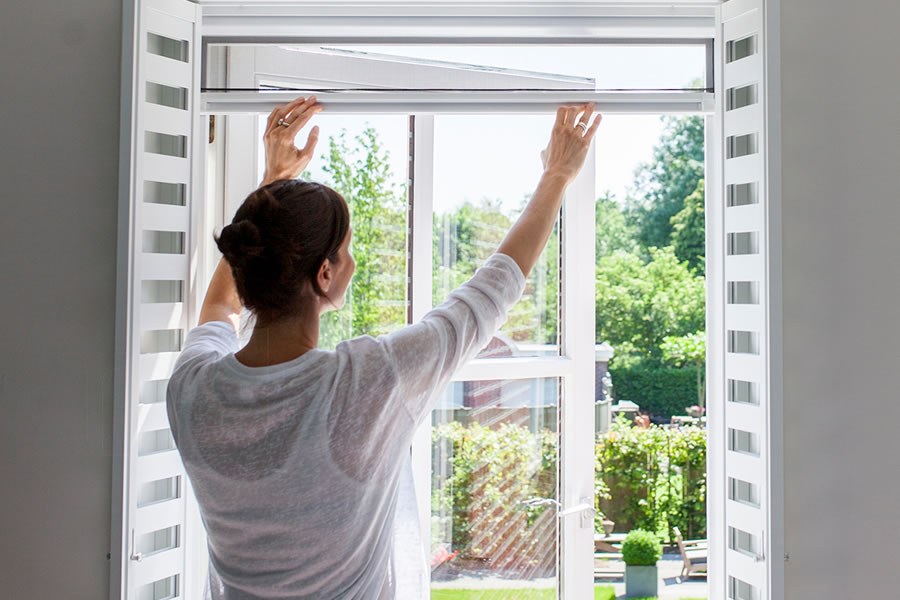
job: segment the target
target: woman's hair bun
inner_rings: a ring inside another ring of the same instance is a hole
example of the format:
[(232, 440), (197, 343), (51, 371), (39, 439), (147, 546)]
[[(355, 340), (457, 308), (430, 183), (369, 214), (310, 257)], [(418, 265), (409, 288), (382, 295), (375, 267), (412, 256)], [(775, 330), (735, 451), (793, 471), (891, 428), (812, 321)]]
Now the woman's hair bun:
[(218, 248), (230, 265), (235, 268), (242, 268), (246, 265), (248, 260), (258, 257), (263, 253), (264, 248), (261, 234), (258, 228), (252, 221), (244, 219), (225, 226), (216, 240)]

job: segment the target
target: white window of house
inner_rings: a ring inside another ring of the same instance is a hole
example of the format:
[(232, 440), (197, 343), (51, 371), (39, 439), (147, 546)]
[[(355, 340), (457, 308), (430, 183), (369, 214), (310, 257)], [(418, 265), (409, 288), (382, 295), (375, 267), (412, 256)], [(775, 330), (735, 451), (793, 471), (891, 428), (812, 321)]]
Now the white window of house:
[[(556, 234), (528, 282), (525, 295), (505, 326), (483, 352), (456, 377), (418, 437), (414, 454), (421, 525), (429, 540), (432, 563), (462, 550), (474, 573), (482, 563), (523, 585), (589, 591), (592, 584), (594, 387), (595, 379), (594, 316), (594, 201), (598, 195), (593, 155), (567, 198)], [(208, 92), (206, 110), (229, 112), (227, 155), (241, 154), (231, 162), (249, 164), (237, 203), (261, 174), (260, 156), (248, 155), (261, 130), (263, 105), (269, 94), (246, 90), (300, 86), (290, 96), (312, 88), (329, 109), (317, 118), (323, 142), (347, 129), (357, 146), (367, 146), (366, 124), (388, 143), (395, 167), (407, 180), (411, 319), (415, 320), (467, 278), (496, 247), (535, 183), (539, 168), (537, 150), (545, 143), (558, 99), (547, 99), (547, 94), (595, 94), (599, 83), (591, 77), (496, 66), (514, 63), (515, 49), (408, 45), (387, 48), (380, 46), (229, 48), (224, 59), (226, 77), (219, 85), (242, 92)], [(619, 113), (704, 112), (705, 93), (636, 93), (608, 94), (606, 110)], [(520, 50), (519, 62), (566, 65), (588, 50), (558, 47)], [(686, 52), (703, 78), (705, 48), (703, 44), (652, 48), (657, 52)], [(342, 170), (325, 164), (312, 176), (341, 188), (334, 175)], [(403, 248), (404, 240), (396, 236), (393, 248), (368, 248), (375, 256)], [(466, 454), (489, 445), (497, 448), (497, 457)], [(523, 91), (534, 91), (527, 103), (509, 98)], [(320, 151), (326, 163), (335, 161), (332, 147)], [(345, 315), (351, 321), (355, 310), (351, 284), (351, 301)], [(381, 332), (344, 329), (345, 335)], [(477, 473), (471, 482), (458, 479), (467, 472)], [(427, 90), (420, 95), (396, 88)], [(359, 264), (362, 247), (353, 249)], [(655, 81), (660, 88), (675, 83)], [(478, 182), (478, 190), (462, 182)], [(479, 203), (486, 194), (494, 200)]]
[[(205, 573), (201, 527), (160, 410), (155, 405), (187, 327), (195, 318), (191, 306), (209, 275), (210, 249), (196, 240), (207, 240), (215, 210), (199, 211), (206, 193), (223, 201), (225, 217), (258, 182), (258, 117), (307, 88), (336, 90), (317, 93), (332, 114), (381, 116), (381, 127), (407, 138), (407, 181), (397, 181), (397, 198), (406, 200), (406, 215), (380, 224), (385, 230), (407, 227), (403, 241), (379, 249), (410, 274), (409, 286), (390, 284), (383, 309), (395, 325), (418, 318), (482, 257), (474, 250), (471, 262), (460, 261), (459, 212), (440, 203), (438, 160), (460, 128), (479, 122), (491, 132), (537, 131), (540, 116), (561, 103), (592, 99), (607, 113), (708, 114), (711, 96), (704, 93), (597, 92), (596, 82), (527, 66), (487, 70), (436, 56), (397, 60), (388, 46), (486, 44), (486, 49), (525, 44), (585, 46), (601, 38), (710, 41), (715, 21), (714, 2), (684, 1), (662, 10), (647, 2), (579, 3), (565, 16), (558, 9), (524, 2), (514, 6), (474, 3), (464, 15), (432, 3), (401, 7), (357, 2), (352, 15), (340, 4), (221, 2), (197, 6), (180, 0), (140, 0), (135, 18), (131, 138), (127, 146), (131, 167), (125, 203), (120, 331), (127, 353), (120, 369), (124, 463), (117, 475), (123, 483), (120, 574), (113, 576), (123, 598), (195, 598)], [(564, 599), (591, 596), (593, 524), (585, 506), (593, 506), (594, 291), (593, 276), (595, 173), (592, 160), (568, 193), (556, 238), (528, 287), (526, 304), (490, 349), (501, 356), (480, 358), (466, 367), (434, 413), (445, 444), (452, 444), (452, 425), (462, 415), (471, 420), (529, 415), (524, 447), (545, 449), (559, 457), (558, 482), (543, 487), (534, 505), (523, 505), (526, 535), (507, 539), (511, 545), (534, 540), (533, 560), (549, 573)], [(710, 311), (721, 299), (725, 317), (711, 315), (711, 349), (721, 333), (721, 358), (710, 360), (710, 419), (723, 456), (710, 462), (710, 499), (722, 501), (724, 521), (712, 521), (711, 535), (722, 538), (721, 554), (712, 556), (712, 572), (727, 567), (727, 578), (711, 581), (713, 597), (721, 590), (738, 599), (777, 597), (770, 586), (771, 507), (765, 503), (773, 488), (758, 471), (770, 464), (771, 432), (766, 430), (766, 371), (749, 372), (754, 355), (768, 362), (768, 321), (753, 316), (744, 299), (765, 298), (769, 273), (745, 266), (758, 254), (766, 266), (766, 221), (748, 214), (768, 184), (728, 165), (743, 165), (766, 148), (763, 126), (749, 118), (755, 98), (764, 98), (763, 78), (739, 79), (749, 47), (761, 50), (761, 33), (751, 42), (730, 36), (726, 18), (717, 88), (724, 90), (735, 72), (731, 95), (720, 95), (723, 119), (714, 123), (711, 148), (726, 157), (718, 182), (728, 200), (717, 213), (727, 231), (710, 226), (711, 253), (720, 252), (718, 280), (711, 274)], [(430, 426), (416, 441), (421, 520), (439, 543), (453, 515), (439, 512), (447, 455), (432, 464)], [(225, 147), (207, 148), (208, 120), (200, 111), (199, 49), (235, 41), (265, 43), (217, 57), (211, 52), (204, 64), (206, 87), (247, 87), (249, 91), (205, 92), (203, 111), (218, 115), (214, 135)], [(215, 161), (223, 180), (200, 181), (201, 160)], [(726, 445), (726, 425), (739, 432), (735, 440), (756, 439), (756, 444)], [(153, 71), (156, 54), (174, 62), (162, 71)], [(158, 14), (166, 14), (172, 22), (153, 30)], [(301, 88), (286, 92), (263, 92), (261, 86)], [(425, 90), (409, 91), (410, 72)], [(620, 88), (670, 87), (637, 82)], [(721, 393), (719, 421), (715, 420), (716, 393)], [(742, 513), (749, 498), (758, 513)], [(736, 497), (723, 498), (733, 479)], [(381, 56), (373, 56), (372, 43), (382, 43)], [(481, 223), (483, 235), (490, 236), (490, 223)], [(164, 207), (144, 211), (147, 202)], [(435, 513), (429, 504), (436, 489)], [(275, 45), (297, 44), (291, 51)]]

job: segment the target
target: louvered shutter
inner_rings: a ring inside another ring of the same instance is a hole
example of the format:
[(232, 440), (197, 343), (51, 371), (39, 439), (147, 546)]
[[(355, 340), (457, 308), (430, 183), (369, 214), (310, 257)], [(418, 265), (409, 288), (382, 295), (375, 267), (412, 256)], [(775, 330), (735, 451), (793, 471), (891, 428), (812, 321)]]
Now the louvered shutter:
[(191, 597), (185, 587), (191, 584), (184, 541), (195, 534), (198, 519), (192, 517), (185, 473), (168, 424), (165, 401), (166, 384), (185, 338), (191, 315), (190, 284), (195, 165), (194, 132), (197, 120), (199, 7), (183, 0), (139, 0), (135, 5), (134, 84), (132, 100), (131, 161), (128, 213), (129, 228), (127, 297), (124, 474), (123, 530), (126, 544), (122, 588), (125, 599), (156, 600)]
[[(770, 138), (769, 131), (764, 0), (731, 0), (722, 4), (718, 54), (721, 83), (721, 165), (720, 211), (723, 221), (717, 246), (724, 249), (721, 299), (724, 304), (724, 317), (718, 341), (725, 359), (718, 363), (724, 372), (710, 379), (719, 382), (724, 416), (716, 435), (724, 455), (722, 472), (710, 478), (722, 503), (712, 505), (712, 512), (724, 507), (724, 514), (711, 520), (718, 523), (716, 537), (720, 551), (712, 567), (723, 571), (712, 576), (713, 587), (724, 586), (726, 598), (737, 600), (767, 600), (773, 597), (771, 519), (773, 505), (771, 416), (772, 368), (771, 340), (772, 306), (770, 294), (770, 244), (768, 227)], [(710, 589), (712, 597), (722, 589)]]

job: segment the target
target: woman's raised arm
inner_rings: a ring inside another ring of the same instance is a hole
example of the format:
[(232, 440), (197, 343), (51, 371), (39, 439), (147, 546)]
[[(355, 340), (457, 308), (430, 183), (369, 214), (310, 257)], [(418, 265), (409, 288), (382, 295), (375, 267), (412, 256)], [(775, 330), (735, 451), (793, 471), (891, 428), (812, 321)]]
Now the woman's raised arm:
[(548, 146), (541, 154), (544, 165), (543, 175), (530, 201), (499, 247), (498, 252), (508, 255), (517, 263), (523, 273), (527, 277), (539, 258), (550, 236), (561, 206), (564, 191), (581, 170), (592, 140), (602, 118), (598, 112), (591, 123), (594, 104), (559, 108)]

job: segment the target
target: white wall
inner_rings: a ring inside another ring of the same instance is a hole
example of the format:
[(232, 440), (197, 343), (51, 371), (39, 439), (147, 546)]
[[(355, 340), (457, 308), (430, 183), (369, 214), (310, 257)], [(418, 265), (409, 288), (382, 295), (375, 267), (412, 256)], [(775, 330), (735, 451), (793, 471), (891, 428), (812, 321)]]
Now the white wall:
[(0, 206), (0, 518), (0, 597), (16, 600), (47, 599), (96, 600), (108, 597), (110, 523), (111, 423), (113, 372), (121, 8), (119, 0), (79, 0), (75, 2), (4, 2), (0, 18), (0, 179), (3, 183)]
[(786, 599), (900, 598), (900, 353), (900, 98), (900, 60), (897, 26), (900, 21), (900, 1), (781, 0), (782, 13), (784, 329), (785, 533), (789, 561), (785, 564)]

